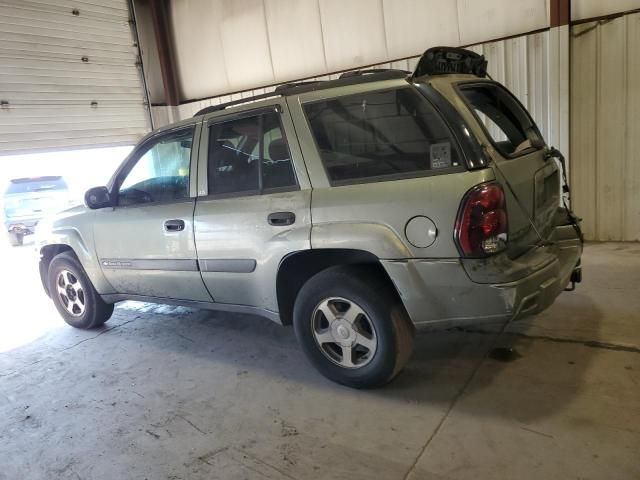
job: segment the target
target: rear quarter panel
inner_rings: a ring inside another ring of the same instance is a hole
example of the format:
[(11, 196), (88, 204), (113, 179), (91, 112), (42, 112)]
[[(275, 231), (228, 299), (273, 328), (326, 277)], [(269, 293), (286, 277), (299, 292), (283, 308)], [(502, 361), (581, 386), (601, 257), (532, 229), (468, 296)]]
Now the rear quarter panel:
[[(409, 179), (314, 189), (312, 207), (313, 224), (311, 238), (312, 248), (352, 248), (366, 250), (383, 259), (424, 258), (455, 258), (459, 256), (454, 240), (454, 226), (460, 202), (467, 190), (476, 184), (492, 180), (494, 174), (489, 168), (477, 171), (456, 173)], [(419, 248), (414, 246), (406, 239), (405, 230), (407, 222), (415, 216), (425, 216), (432, 220), (438, 230), (435, 240), (429, 247)]]
[[(474, 185), (495, 179), (491, 169), (442, 174), (398, 180), (389, 180), (337, 186), (330, 185), (302, 106), (305, 102), (334, 97), (338, 94), (333, 88), (287, 98), (313, 190), (311, 214), (313, 222), (311, 237), (311, 248), (351, 248), (369, 251), (382, 259), (427, 258), (459, 258), (454, 239), (454, 227), (458, 209), (463, 195)], [(437, 235), (434, 243), (424, 248), (416, 248), (408, 242), (405, 233), (406, 223), (415, 216), (425, 216), (433, 221), (437, 229)], [(338, 95), (347, 95), (372, 90), (407, 86), (406, 80), (390, 80), (341, 88)]]

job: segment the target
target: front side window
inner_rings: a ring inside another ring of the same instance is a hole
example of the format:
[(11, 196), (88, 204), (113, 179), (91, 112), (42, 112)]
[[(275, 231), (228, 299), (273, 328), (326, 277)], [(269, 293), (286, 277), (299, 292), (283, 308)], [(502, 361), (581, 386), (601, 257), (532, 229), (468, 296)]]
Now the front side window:
[(194, 128), (188, 129), (170, 133), (151, 143), (126, 175), (120, 186), (118, 196), (118, 205), (122, 206), (178, 200), (189, 197), (189, 181), (190, 163)]
[(538, 146), (542, 140), (539, 132), (527, 113), (507, 90), (495, 84), (488, 84), (462, 86), (460, 90), (464, 98), (482, 123), (494, 144), (503, 155), (512, 156)]
[(444, 171), (460, 165), (461, 159), (457, 146), (439, 113), (434, 109), (428, 101), (412, 88), (405, 88), (365, 93), (305, 104), (304, 108), (323, 163), (332, 183), (356, 183), (379, 177), (389, 179), (426, 175), (438, 171)]
[(280, 122), (278, 113), (271, 111), (259, 115), (235, 119), (212, 125), (209, 130), (208, 173), (208, 187), (210, 195), (267, 193), (297, 188), (297, 183), (289, 150)]

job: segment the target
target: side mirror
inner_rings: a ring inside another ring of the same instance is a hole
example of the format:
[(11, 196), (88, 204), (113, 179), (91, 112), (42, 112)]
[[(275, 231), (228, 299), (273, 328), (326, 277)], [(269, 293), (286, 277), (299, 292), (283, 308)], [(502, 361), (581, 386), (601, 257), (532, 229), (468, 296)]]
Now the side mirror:
[(95, 187), (88, 190), (85, 194), (84, 198), (86, 206), (91, 209), (98, 209), (110, 206), (112, 206), (112, 203), (110, 193), (107, 187), (102, 186), (100, 187)]

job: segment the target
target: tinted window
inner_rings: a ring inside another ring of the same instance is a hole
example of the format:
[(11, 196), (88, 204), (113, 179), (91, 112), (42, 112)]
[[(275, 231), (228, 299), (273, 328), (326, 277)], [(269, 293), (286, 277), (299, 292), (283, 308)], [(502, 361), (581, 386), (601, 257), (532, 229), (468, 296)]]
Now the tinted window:
[(210, 129), (208, 161), (208, 176), (209, 194), (256, 193), (274, 191), (296, 187), (297, 184), (289, 151), (281, 126), (278, 113), (270, 112), (260, 115), (232, 120), (212, 125)]
[(47, 177), (27, 178), (15, 179), (11, 180), (5, 194), (17, 194), (48, 191), (55, 190), (67, 190), (67, 185), (61, 176), (48, 176)]
[(485, 127), (487, 132), (498, 149), (505, 155), (513, 155), (533, 147), (536, 143), (536, 138), (541, 138), (537, 129), (526, 112), (506, 89), (494, 84), (463, 86), (460, 91)]
[(189, 177), (193, 132), (193, 128), (170, 133), (150, 144), (126, 175), (119, 189), (118, 200), (118, 205), (130, 205), (154, 202), (163, 202), (182, 199), (189, 196)]
[(459, 153), (448, 129), (435, 109), (417, 92), (410, 87), (395, 90), (366, 93), (306, 104), (304, 108), (322, 160), (332, 182), (348, 181), (375, 177), (414, 176), (461, 165)]

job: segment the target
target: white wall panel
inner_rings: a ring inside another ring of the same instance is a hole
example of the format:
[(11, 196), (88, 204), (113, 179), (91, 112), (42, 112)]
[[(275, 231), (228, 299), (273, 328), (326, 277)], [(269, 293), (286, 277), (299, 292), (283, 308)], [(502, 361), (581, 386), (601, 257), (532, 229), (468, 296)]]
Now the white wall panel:
[(545, 0), (520, 0), (516, 1), (494, 0), (457, 0), (460, 37), (461, 44), (466, 45), (478, 43), (491, 38), (499, 38), (523, 33), (547, 27), (549, 25)]
[[(142, 80), (137, 65), (137, 53), (129, 23), (128, 5), (126, 0), (108, 0), (100, 5), (83, 1), (4, 0), (0, 5), (0, 97), (6, 104), (0, 108), (0, 154), (21, 153), (61, 148), (74, 148), (135, 143), (150, 127)], [(72, 15), (72, 9), (78, 9), (79, 15)]]
[[(225, 54), (225, 62), (229, 81), (237, 90), (253, 87), (257, 84), (269, 84), (275, 81), (272, 64), (263, 0), (223, 0), (220, 5), (222, 13), (221, 30), (222, 47)], [(237, 46), (243, 46), (240, 54)]]
[[(273, 67), (276, 81), (283, 81), (312, 76), (328, 69), (325, 58), (319, 5), (317, 1), (285, 0), (265, 0), (266, 15)], [(291, 59), (296, 59), (295, 63)]]
[[(389, 58), (386, 45), (382, 0), (320, 0), (320, 9), (324, 47), (327, 67), (329, 71), (344, 70), (359, 65), (367, 65), (381, 62)], [(324, 73), (320, 69), (317, 73)]]
[(598, 17), (636, 9), (640, 9), (640, 0), (571, 0), (571, 19), (575, 21)]
[(387, 47), (389, 58), (401, 58), (421, 54), (427, 46), (442, 45), (460, 45), (460, 38), (458, 24), (457, 1), (427, 0), (383, 0), (383, 8)]
[[(434, 45), (467, 45), (544, 28), (549, 24), (549, 0), (356, 0), (171, 0), (171, 14), (182, 99), (186, 100), (208, 97), (370, 65), (420, 54)], [(163, 102), (162, 89), (158, 87), (160, 77), (148, 32), (150, 25), (146, 18), (141, 18), (140, 26), (150, 69), (148, 79), (153, 102)], [(146, 16), (143, 0), (138, 0)]]
[[(548, 48), (548, 31), (507, 40), (476, 45), (470, 49), (486, 56), (489, 62), (489, 72), (493, 78), (507, 85), (529, 110), (546, 139), (550, 137), (549, 126), (549, 107), (547, 65), (549, 55)], [(273, 87), (244, 91), (236, 95), (226, 95), (180, 105), (177, 119), (191, 117), (200, 109), (210, 106), (271, 91)], [(380, 68), (395, 68), (413, 71), (420, 56), (416, 56), (405, 60), (375, 64)], [(154, 117), (161, 121), (168, 118), (167, 107), (154, 107)], [(312, 77), (317, 80), (329, 80), (339, 77), (335, 74)]]
[(594, 22), (572, 27), (571, 141), (573, 156), (571, 173), (576, 211), (584, 218), (585, 232), (588, 238), (598, 240), (640, 240), (640, 127), (638, 112), (640, 107), (640, 61), (637, 53), (640, 48), (640, 14), (636, 13), (601, 24)]

